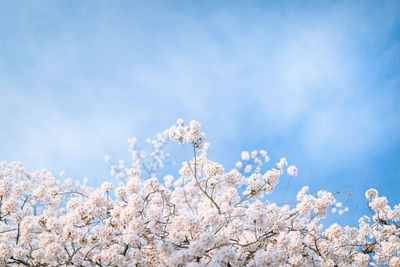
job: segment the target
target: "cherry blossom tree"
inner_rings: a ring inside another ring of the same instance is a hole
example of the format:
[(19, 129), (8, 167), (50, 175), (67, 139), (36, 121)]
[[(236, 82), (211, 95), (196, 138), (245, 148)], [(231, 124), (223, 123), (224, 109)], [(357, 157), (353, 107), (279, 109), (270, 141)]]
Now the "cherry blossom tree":
[[(297, 176), (297, 167), (288, 165), (286, 158), (281, 158), (274, 168), (266, 169), (266, 164), (270, 159), (265, 150), (242, 152), (241, 159), (232, 170), (226, 170), (222, 165), (206, 158), (209, 146), (198, 122), (192, 121), (186, 126), (182, 120), (178, 120), (177, 124), (158, 134), (155, 139), (145, 141), (152, 151), (146, 151), (134, 138), (128, 139), (132, 160), (128, 165), (121, 160), (111, 166), (110, 175), (117, 180), (103, 183), (100, 188), (91, 188), (87, 183), (65, 178), (64, 171), (57, 176), (45, 169), (29, 174), (20, 162), (2, 162), (0, 172), (0, 266), (358, 266), (377, 265), (400, 266), (400, 205), (390, 207), (386, 198), (379, 195), (375, 189), (368, 190), (365, 194), (371, 214), (358, 219), (358, 227), (341, 226), (335, 223), (324, 229), (320, 222), (329, 210), (343, 212), (348, 209), (336, 200), (336, 194), (321, 190), (315, 195), (309, 194), (307, 185), (297, 193), (297, 204), (270, 203), (267, 199), (279, 182), (280, 177), (286, 172), (291, 176)], [(159, 178), (160, 172), (170, 157), (163, 148), (171, 140), (181, 147), (185, 160), (177, 172)]]

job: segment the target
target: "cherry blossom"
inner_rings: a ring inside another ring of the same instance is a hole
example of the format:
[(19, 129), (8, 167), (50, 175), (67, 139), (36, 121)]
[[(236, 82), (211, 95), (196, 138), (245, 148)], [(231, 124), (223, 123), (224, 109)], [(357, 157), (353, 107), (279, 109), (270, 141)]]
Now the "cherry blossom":
[[(81, 182), (67, 178), (64, 171), (57, 176), (45, 169), (29, 173), (20, 162), (2, 162), (0, 170), (0, 266), (223, 266), (400, 266), (400, 205), (388, 206), (388, 200), (374, 189), (369, 189), (365, 194), (371, 214), (358, 219), (358, 227), (342, 226), (336, 223), (323, 227), (320, 220), (328, 216), (329, 210), (338, 215), (348, 211), (333, 193), (321, 190), (315, 195), (309, 193), (309, 187), (305, 186), (297, 193), (297, 202), (293, 204), (269, 203), (268, 196), (276, 188), (286, 172), (291, 176), (297, 176), (297, 168), (283, 158), (270, 168), (266, 166), (270, 159), (265, 150), (243, 151), (234, 169), (230, 169), (206, 157), (209, 147), (199, 122), (191, 121), (188, 126), (179, 118), (178, 123), (142, 144), (135, 138), (128, 139), (132, 162), (120, 161), (114, 162), (108, 155), (104, 158), (110, 165), (110, 175), (117, 180), (104, 182), (99, 189), (88, 186), (87, 181)], [(160, 171), (169, 161), (169, 155), (164, 149), (169, 140), (181, 147), (185, 160), (174, 173), (161, 176)]]

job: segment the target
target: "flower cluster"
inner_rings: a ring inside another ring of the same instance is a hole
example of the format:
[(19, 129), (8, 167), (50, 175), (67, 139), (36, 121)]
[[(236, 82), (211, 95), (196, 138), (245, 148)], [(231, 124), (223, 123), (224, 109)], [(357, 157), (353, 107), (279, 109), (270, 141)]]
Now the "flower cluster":
[[(319, 221), (326, 216), (329, 209), (334, 210), (343, 206), (331, 192), (320, 191), (315, 195), (309, 194), (307, 185), (297, 195), (297, 203), (293, 205), (276, 204), (266, 201), (266, 196), (274, 190), (285, 171), (292, 177), (298, 174), (296, 166), (289, 166), (284, 157), (272, 169), (265, 169), (264, 164), (270, 160), (265, 150), (243, 152), (235, 168), (228, 170), (218, 163), (207, 158), (208, 144), (198, 122), (193, 121), (187, 127), (181, 119), (177, 124), (145, 143), (152, 145), (152, 152), (145, 152), (137, 143), (135, 138), (129, 139), (132, 156), (130, 167), (122, 161), (111, 165), (111, 175), (119, 180), (118, 187), (107, 181), (98, 189), (87, 186), (87, 181), (82, 182), (64, 179), (65, 173), (60, 173), (59, 177), (46, 169), (29, 174), (20, 162), (2, 163), (0, 170), (0, 266), (222, 266), (356, 266), (379, 265), (400, 266), (400, 205), (389, 207), (386, 197), (380, 197), (374, 188), (365, 193), (372, 215), (359, 218), (358, 227), (341, 226), (333, 224), (324, 229)], [(160, 171), (169, 155), (162, 149), (169, 139), (178, 143), (184, 149), (191, 146), (191, 157), (184, 161), (177, 173), (158, 177)]]

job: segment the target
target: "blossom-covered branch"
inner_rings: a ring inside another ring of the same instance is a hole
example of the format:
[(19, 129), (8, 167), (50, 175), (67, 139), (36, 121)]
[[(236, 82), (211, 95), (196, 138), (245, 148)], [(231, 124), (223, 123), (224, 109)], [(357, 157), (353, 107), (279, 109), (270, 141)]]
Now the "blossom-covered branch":
[[(332, 193), (320, 190), (315, 196), (308, 193), (308, 186), (303, 187), (297, 194), (297, 203), (290, 205), (277, 204), (266, 201), (266, 196), (273, 192), (285, 170), (291, 176), (296, 176), (298, 172), (296, 166), (290, 166), (284, 157), (272, 168), (267, 170), (265, 165), (270, 159), (265, 150), (242, 153), (241, 159), (233, 169), (227, 171), (222, 165), (206, 158), (209, 146), (198, 122), (192, 121), (186, 126), (182, 120), (178, 120), (177, 124), (145, 142), (153, 148), (147, 153), (135, 138), (129, 139), (132, 161), (129, 167), (121, 159), (116, 165), (112, 164), (110, 174), (120, 181), (116, 188), (113, 182), (106, 182), (98, 189), (87, 186), (87, 180), (82, 183), (71, 179), (64, 180), (64, 172), (57, 176), (47, 170), (28, 173), (20, 162), (2, 163), (0, 171), (0, 266), (241, 266), (356, 266), (379, 265), (400, 266), (400, 206), (390, 207), (385, 197), (379, 197), (375, 188), (365, 192), (372, 215), (360, 218), (358, 227), (331, 225), (324, 230), (319, 221), (327, 216), (328, 210), (335, 211), (342, 206)], [(159, 171), (167, 162), (170, 155), (163, 150), (169, 139), (182, 147), (185, 159), (177, 173), (159, 177)]]

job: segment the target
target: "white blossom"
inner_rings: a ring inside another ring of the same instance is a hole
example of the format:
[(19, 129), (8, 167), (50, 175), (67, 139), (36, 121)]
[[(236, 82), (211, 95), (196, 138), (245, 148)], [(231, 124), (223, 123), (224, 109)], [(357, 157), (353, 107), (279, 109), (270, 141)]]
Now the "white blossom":
[(367, 199), (372, 200), (376, 198), (377, 196), (378, 198), (378, 191), (375, 189), (370, 189), (366, 191), (365, 194), (365, 195)]
[(292, 165), (293, 166), (289, 166), (287, 169), (288, 174), (291, 176), (297, 176), (297, 170), (296, 166)]
[[(2, 162), (0, 169), (0, 266), (212, 266), (400, 266), (400, 239), (399, 235), (400, 205), (389, 206), (387, 197), (379, 196), (377, 190), (369, 189), (365, 194), (372, 214), (359, 218), (357, 227), (341, 226), (336, 223), (324, 227), (320, 222), (323, 217), (341, 215), (350, 210), (338, 195), (320, 189), (316, 195), (309, 193), (315, 190), (305, 185), (297, 194), (295, 204), (280, 204), (267, 202), (265, 196), (274, 192), (288, 163), (286, 158), (281, 158), (274, 168), (267, 168), (264, 163), (270, 160), (265, 150), (242, 151), (234, 169), (230, 169), (207, 158), (208, 144), (204, 144), (205, 136), (201, 131), (201, 124), (192, 120), (187, 127), (181, 118), (177, 124), (149, 139), (142, 145), (136, 138), (129, 138), (131, 161), (118, 160), (116, 165), (110, 165), (110, 173), (120, 181), (114, 191), (115, 181), (102, 183), (99, 189), (87, 186), (87, 179), (82, 182), (67, 179), (61, 182), (47, 169), (29, 173), (20, 162)], [(181, 167), (171, 166), (169, 175), (160, 170), (166, 165), (169, 154), (163, 149), (169, 140), (177, 142), (184, 150), (186, 158)], [(297, 176), (297, 169), (294, 165), (287, 167), (287, 173), (291, 176)], [(66, 173), (60, 173), (62, 179)]]
[(112, 184), (108, 182), (104, 182), (101, 186), (101, 190), (104, 192), (109, 192), (113, 190), (113, 186)]

